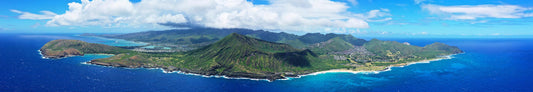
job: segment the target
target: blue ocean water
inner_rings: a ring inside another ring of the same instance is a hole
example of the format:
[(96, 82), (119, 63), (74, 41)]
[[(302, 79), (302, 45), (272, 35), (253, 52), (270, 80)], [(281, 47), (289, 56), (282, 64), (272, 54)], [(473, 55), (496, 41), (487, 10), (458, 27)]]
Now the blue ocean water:
[(109, 41), (97, 38), (73, 36), (76, 34), (0, 34), (0, 82), (0, 91), (4, 92), (19, 91), (375, 91), (380, 92), (403, 91), (442, 92), (457, 91), (495, 91), (499, 92), (518, 91), (533, 91), (533, 70), (528, 68), (533, 67), (533, 39), (475, 39), (471, 38), (451, 39), (431, 39), (417, 38), (401, 39), (397, 38), (384, 40), (393, 40), (401, 42), (408, 42), (412, 44), (421, 46), (435, 42), (441, 42), (462, 48), (466, 53), (453, 56), (454, 58), (450, 59), (412, 65), (404, 67), (396, 67), (389, 71), (373, 74), (330, 73), (308, 76), (287, 80), (281, 80), (272, 82), (241, 79), (207, 78), (199, 76), (170, 73), (164, 73), (156, 69), (135, 69), (117, 68), (83, 64), (83, 63), (92, 59), (110, 57), (106, 55), (89, 55), (73, 57), (62, 59), (42, 59), (37, 50), (47, 42), (56, 39), (75, 39), (118, 46), (126, 44), (132, 45), (131, 42), (125, 42)]

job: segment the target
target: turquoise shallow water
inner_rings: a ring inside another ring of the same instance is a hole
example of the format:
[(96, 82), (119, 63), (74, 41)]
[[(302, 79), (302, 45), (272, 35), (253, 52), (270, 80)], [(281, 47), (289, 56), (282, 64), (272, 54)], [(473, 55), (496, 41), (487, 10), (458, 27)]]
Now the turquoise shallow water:
[[(272, 82), (241, 79), (207, 78), (199, 76), (171, 73), (164, 73), (157, 69), (133, 69), (106, 67), (84, 64), (82, 63), (93, 59), (109, 57), (109, 55), (90, 55), (58, 59), (42, 59), (37, 50), (48, 41), (56, 39), (77, 39), (97, 43), (102, 43), (111, 45), (116, 44), (121, 45), (120, 41), (95, 38), (87, 38), (75, 36), (75, 34), (0, 34), (0, 66), (0, 70), (4, 72), (0, 74), (0, 91), (126, 91), (375, 91), (379, 92), (402, 91), (429, 91), (433, 92), (442, 91), (446, 92), (453, 91), (495, 91), (499, 92), (518, 91), (533, 91), (532, 85), (533, 79), (529, 78), (533, 75), (533, 70), (529, 69), (533, 64), (533, 39), (396, 39), (388, 39), (402, 42), (406, 41), (412, 44), (421, 46), (436, 41), (456, 46), (463, 49), (466, 53), (453, 56), (454, 58), (450, 59), (412, 65), (404, 67), (395, 67), (390, 71), (372, 74), (330, 73), (308, 76), (286, 80), (281, 80)], [(125, 45), (131, 45), (128, 41)]]

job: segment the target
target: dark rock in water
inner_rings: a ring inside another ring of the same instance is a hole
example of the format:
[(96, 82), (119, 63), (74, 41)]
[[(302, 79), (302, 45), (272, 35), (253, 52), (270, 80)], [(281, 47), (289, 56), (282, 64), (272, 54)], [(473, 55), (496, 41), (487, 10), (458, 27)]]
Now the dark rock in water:
[(92, 64), (106, 66), (111, 66), (111, 64), (102, 62), (95, 62), (92, 60), (86, 63)]

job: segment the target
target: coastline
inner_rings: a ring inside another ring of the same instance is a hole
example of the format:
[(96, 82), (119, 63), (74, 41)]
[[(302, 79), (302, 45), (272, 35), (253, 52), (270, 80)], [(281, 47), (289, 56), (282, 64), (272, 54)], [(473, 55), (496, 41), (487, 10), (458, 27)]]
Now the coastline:
[[(276, 80), (290, 80), (294, 78), (299, 78), (307, 76), (312, 76), (321, 74), (334, 73), (342, 73), (363, 74), (376, 74), (381, 72), (390, 71), (392, 67), (403, 67), (415, 64), (426, 63), (430, 63), (433, 61), (438, 61), (446, 59), (451, 59), (453, 55), (458, 55), (456, 54), (450, 54), (452, 55), (440, 56), (440, 58), (439, 58), (423, 60), (412, 62), (387, 66), (386, 69), (382, 70), (368, 71), (359, 71), (347, 69), (333, 69), (322, 71), (308, 73), (300, 74), (295, 74), (292, 76), (279, 78), (277, 79), (258, 78), (238, 77), (233, 77), (225, 75), (208, 75), (195, 73), (191, 71), (187, 72), (188, 71), (182, 71), (178, 69), (170, 69), (162, 67), (149, 67), (141, 66), (137, 67), (125, 66), (118, 66), (103, 64), (96, 63), (92, 62), (94, 60), (86, 61), (88, 62), (83, 62), (80, 64), (92, 65), (106, 67), (120, 68), (131, 69), (158, 69), (162, 71), (164, 73), (174, 73), (188, 75), (199, 76), (207, 78), (214, 78), (235, 79), (240, 79), (257, 80), (255, 81), (264, 80), (270, 82), (272, 82)], [(47, 58), (42, 54), (40, 50), (38, 50), (43, 59), (56, 59), (54, 58)], [(97, 55), (114, 55), (112, 54), (94, 54)], [(459, 53), (457, 54), (461, 54), (463, 53)], [(67, 58), (69, 57), (65, 57), (63, 58)]]
[(139, 45), (137, 46), (143, 46), (148, 45), (151, 43), (136, 41), (131, 41), (123, 39), (113, 38), (109, 38), (97, 36), (85, 36), (81, 35), (77, 34), (79, 35), (75, 35), (73, 36), (87, 37), (91, 37), (99, 39), (108, 40), (118, 41), (117, 40), (129, 42), (131, 42), (127, 44), (135, 44), (135, 46)]
[(234, 75), (227, 75), (221, 74), (223, 75), (214, 74), (210, 74), (206, 72), (193, 71), (185, 69), (172, 68), (159, 66), (146, 66), (142, 65), (138, 66), (128, 66), (117, 64), (111, 63), (107, 63), (95, 62), (92, 60), (86, 62), (82, 62), (82, 64), (92, 65), (104, 67), (120, 68), (129, 69), (158, 69), (162, 71), (164, 73), (174, 73), (188, 75), (199, 76), (207, 78), (215, 78), (234, 79), (242, 79), (255, 80), (257, 81), (262, 80), (270, 82), (281, 79), (286, 79), (284, 78), (273, 78), (266, 76), (260, 76), (263, 78), (244, 77), (242, 77)]
[[(168, 74), (172, 73), (181, 74), (185, 75), (198, 76), (206, 78), (216, 78), (233, 79), (243, 79), (259, 81), (264, 81), (273, 82), (273, 80), (265, 79), (252, 78), (242, 77), (231, 77), (224, 75), (207, 75), (194, 73), (190, 72), (186, 72), (178, 70), (168, 70), (164, 68), (156, 67), (140, 67), (136, 68), (128, 67), (124, 67), (108, 65), (103, 65), (99, 64), (91, 63), (92, 60), (84, 62), (81, 62), (81, 64), (96, 66), (100, 67), (115, 68), (132, 69), (139, 69), (156, 70), (161, 70), (162, 73), (168, 73)], [(279, 80), (278, 78), (277, 80)]]
[(54, 57), (49, 57), (45, 56), (43, 52), (41, 50), (37, 50), (42, 59), (62, 59), (72, 57), (78, 56), (93, 55), (108, 55), (113, 56), (116, 54), (110, 54), (100, 53), (90, 54), (76, 55), (67, 55), (63, 57), (56, 58)]
[(462, 54), (464, 53), (457, 53), (459, 54), (454, 54), (442, 56), (440, 58), (430, 59), (422, 60), (414, 62), (405, 63), (401, 64), (396, 64), (385, 67), (387, 68), (383, 70), (367, 71), (359, 71), (347, 69), (333, 69), (322, 71), (315, 72), (307, 74), (301, 75), (296, 76), (298, 77), (286, 77), (289, 79), (277, 79), (280, 80), (288, 80), (292, 78), (299, 78), (307, 76), (312, 76), (321, 74), (332, 73), (344, 73), (361, 74), (376, 74), (382, 72), (391, 71), (393, 67), (403, 67), (416, 64), (426, 63), (430, 63), (434, 61), (438, 61), (448, 59), (452, 59), (454, 55)]
[[(451, 59), (453, 55), (457, 55), (458, 54), (453, 54), (451, 55), (441, 56), (441, 58), (430, 59), (413, 62), (408, 63), (391, 65), (386, 67), (387, 68), (383, 70), (369, 71), (360, 71), (345, 69), (333, 69), (309, 73), (299, 74), (295, 74), (295, 77), (286, 77), (278, 79), (271, 80), (271, 79), (256, 78), (242, 77), (233, 77), (225, 75), (210, 75), (200, 74), (192, 72), (183, 71), (179, 70), (168, 70), (167, 68), (155, 67), (122, 67), (118, 66), (118, 68), (133, 69), (158, 69), (162, 71), (164, 73), (174, 73), (187, 75), (198, 76), (206, 78), (214, 78), (235, 79), (245, 79), (258, 81), (262, 80), (270, 82), (272, 82), (276, 80), (290, 80), (296, 78), (301, 78), (307, 76), (312, 76), (321, 74), (334, 73), (342, 73), (363, 74), (376, 74), (381, 72), (390, 71), (392, 67), (403, 67), (415, 64), (427, 63), (431, 63), (433, 61), (438, 61), (446, 59)], [(107, 67), (112, 67), (117, 68), (117, 66), (103, 65), (92, 63), (90, 62), (92, 61), (88, 61), (83, 63), (84, 64), (100, 66)], [(463, 53), (458, 53), (461, 54)]]
[(79, 56), (85, 56), (83, 55), (68, 55), (60, 57), (49, 57), (45, 56), (43, 52), (40, 50), (36, 50), (40, 53), (38, 54), (41, 55), (42, 60), (43, 59), (61, 59), (70, 57)]

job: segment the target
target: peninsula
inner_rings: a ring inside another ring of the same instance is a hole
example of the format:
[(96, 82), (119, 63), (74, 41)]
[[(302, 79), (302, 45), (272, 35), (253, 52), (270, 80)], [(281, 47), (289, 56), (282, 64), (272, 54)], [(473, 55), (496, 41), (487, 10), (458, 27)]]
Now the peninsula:
[[(177, 50), (166, 52), (151, 52), (135, 51), (130, 48), (123, 48), (74, 40), (54, 40), (47, 43), (40, 49), (42, 56), (48, 58), (59, 58), (89, 54), (113, 54), (114, 56), (107, 58), (92, 60), (86, 63), (107, 66), (137, 68), (161, 68), (167, 71), (179, 71), (210, 76), (211, 75), (273, 80), (280, 79), (322, 71), (337, 69), (360, 71), (374, 71), (383, 70), (390, 66), (398, 65), (402, 65), (413, 62), (438, 58), (441, 56), (462, 53), (460, 49), (454, 46), (450, 46), (438, 42), (421, 47), (393, 41), (383, 41), (375, 39), (368, 41), (354, 37), (350, 35), (332, 34), (325, 34), (312, 33), (300, 36), (284, 33), (276, 33), (264, 31), (241, 29), (184, 29), (180, 30), (154, 31), (116, 35), (98, 35), (102, 37), (117, 38), (150, 43), (156, 45), (167, 46)], [(218, 36), (228, 34), (222, 37)]]

